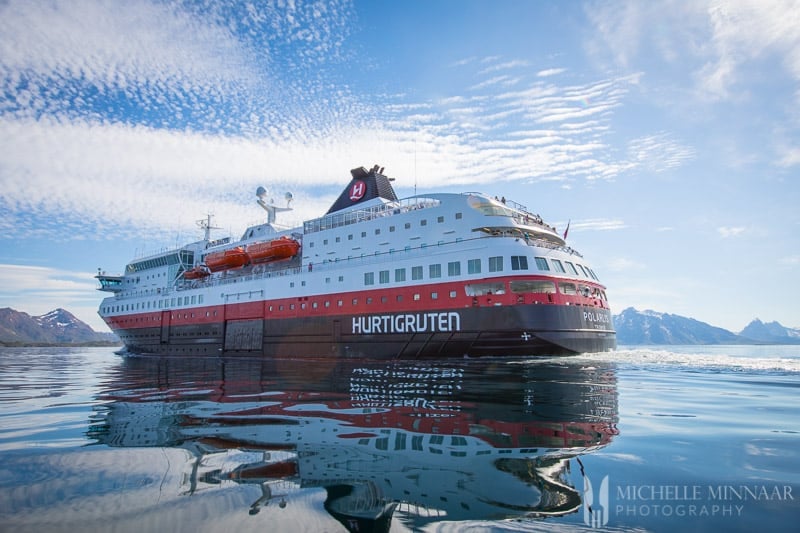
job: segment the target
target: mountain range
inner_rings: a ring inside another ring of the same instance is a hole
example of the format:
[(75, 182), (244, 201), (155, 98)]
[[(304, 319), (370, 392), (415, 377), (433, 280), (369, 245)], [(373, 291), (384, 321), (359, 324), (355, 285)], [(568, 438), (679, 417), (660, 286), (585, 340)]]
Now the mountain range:
[(121, 342), (114, 334), (110, 333), (97, 332), (66, 310), (59, 308), (39, 316), (34, 316), (9, 308), (1, 308), (0, 313), (0, 345), (54, 345), (77, 344), (112, 344), (117, 345)]
[(666, 344), (800, 344), (800, 329), (787, 328), (776, 322), (764, 323), (757, 318), (750, 322), (741, 332), (737, 333), (690, 318), (672, 314), (662, 313), (650, 310), (640, 311), (630, 307), (613, 317), (619, 345)]
[[(619, 345), (682, 344), (800, 344), (800, 329), (788, 328), (776, 322), (765, 323), (756, 318), (738, 334), (691, 318), (649, 310), (639, 311), (631, 307), (613, 317)], [(2, 308), (0, 312), (0, 345), (61, 344), (110, 344), (119, 345), (120, 341), (113, 333), (96, 332), (89, 326), (64, 309), (59, 308), (40, 316), (34, 316), (9, 308)]]

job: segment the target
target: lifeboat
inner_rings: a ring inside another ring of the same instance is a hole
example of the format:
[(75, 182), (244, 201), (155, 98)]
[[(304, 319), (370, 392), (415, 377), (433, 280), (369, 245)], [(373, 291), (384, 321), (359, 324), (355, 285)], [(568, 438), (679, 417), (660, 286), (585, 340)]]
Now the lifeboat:
[(290, 258), (296, 255), (300, 248), (300, 243), (296, 240), (285, 236), (280, 238), (265, 242), (255, 243), (247, 246), (246, 251), (251, 263), (262, 263)]
[(241, 267), (249, 263), (249, 259), (248, 255), (242, 247), (236, 247), (230, 249), (218, 252), (213, 252), (205, 256), (205, 263), (211, 272), (215, 272), (223, 270)]
[(211, 273), (208, 268), (204, 265), (199, 265), (187, 271), (185, 271), (183, 275), (184, 279), (191, 280), (201, 279), (208, 276)]

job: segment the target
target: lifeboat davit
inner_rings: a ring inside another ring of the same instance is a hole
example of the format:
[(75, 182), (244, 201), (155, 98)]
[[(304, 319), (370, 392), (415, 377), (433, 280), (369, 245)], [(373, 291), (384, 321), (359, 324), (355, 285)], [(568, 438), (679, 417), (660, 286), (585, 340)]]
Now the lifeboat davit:
[(249, 263), (249, 259), (248, 255), (242, 247), (236, 247), (230, 249), (218, 252), (213, 252), (205, 256), (205, 263), (211, 272), (241, 267)]
[(300, 243), (296, 240), (285, 236), (280, 238), (265, 242), (261, 242), (248, 245), (246, 251), (251, 263), (261, 263), (291, 258), (297, 254), (300, 248)]
[(183, 277), (188, 280), (201, 279), (211, 274), (210, 270), (204, 265), (199, 265), (189, 270), (184, 272)]

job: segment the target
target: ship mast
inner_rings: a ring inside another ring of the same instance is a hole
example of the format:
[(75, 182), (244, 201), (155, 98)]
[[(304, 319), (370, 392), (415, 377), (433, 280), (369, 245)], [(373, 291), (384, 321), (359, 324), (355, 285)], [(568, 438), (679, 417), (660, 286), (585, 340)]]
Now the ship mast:
[(211, 226), (212, 214), (208, 213), (206, 219), (197, 220), (196, 222), (197, 226), (204, 230), (204, 240), (209, 243), (211, 230), (216, 229), (222, 229), (218, 227)]

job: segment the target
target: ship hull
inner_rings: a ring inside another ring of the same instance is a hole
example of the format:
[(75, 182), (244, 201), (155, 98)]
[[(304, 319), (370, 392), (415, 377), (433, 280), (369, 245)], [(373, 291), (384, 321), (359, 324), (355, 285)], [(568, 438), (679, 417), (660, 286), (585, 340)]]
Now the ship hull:
[(130, 353), (198, 357), (218, 356), (288, 358), (441, 359), (454, 357), (557, 356), (613, 350), (617, 344), (609, 310), (579, 306), (545, 305), (526, 305), (434, 310), (417, 313), (395, 313), (286, 318), (237, 318), (211, 323), (171, 325), (166, 321), (155, 327), (116, 330)]

